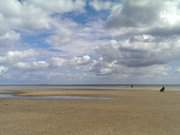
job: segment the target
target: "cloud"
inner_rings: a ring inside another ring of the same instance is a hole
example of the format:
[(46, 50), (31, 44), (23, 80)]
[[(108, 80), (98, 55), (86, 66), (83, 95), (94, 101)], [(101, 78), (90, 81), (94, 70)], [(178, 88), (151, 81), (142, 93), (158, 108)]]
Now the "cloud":
[(0, 76), (1, 76), (8, 71), (8, 68), (4, 66), (0, 66)]
[(156, 41), (153, 36), (145, 35), (139, 36), (141, 35), (136, 35), (134, 36), (133, 36), (128, 39), (122, 40), (123, 39), (116, 40), (112, 40), (109, 44), (98, 46), (95, 51), (96, 51), (95, 55), (96, 53), (94, 64), (92, 64), (90, 70), (98, 75), (115, 74), (115, 75), (120, 74), (125, 74), (121, 72), (127, 69), (126, 75), (136, 75), (137, 71), (140, 76), (144, 74), (147, 74), (146, 71), (150, 74), (155, 75), (156, 71), (156, 68), (161, 71), (162, 70), (163, 72), (157, 72), (162, 75), (166, 75), (168, 70), (166, 70), (168, 67), (169, 62), (176, 61), (179, 57), (180, 48), (179, 45), (179, 40), (177, 39), (173, 39), (173, 42), (168, 40), (164, 41)]
[[(0, 26), (4, 28), (4, 24), (7, 28), (7, 32), (9, 30), (29, 30), (36, 29), (49, 28), (50, 18), (49, 18), (47, 13), (42, 10), (42, 9), (29, 4), (25, 2), (24, 4), (19, 3), (17, 0), (6, 0), (8, 1), (0, 2), (0, 13), (4, 23)], [(39, 19), (34, 19), (37, 18)]]
[(0, 40), (1, 42), (9, 40), (7, 41), (13, 41), (14, 42), (20, 39), (20, 34), (17, 33), (13, 31), (10, 31), (4, 34), (5, 35), (0, 36)]
[(53, 0), (50, 2), (46, 2), (42, 0), (27, 0), (19, 2), (18, 0), (7, 0), (5, 1), (1, 1), (0, 4), (0, 31), (0, 35), (1, 37), (1, 32), (7, 34), (3, 36), (5, 36), (9, 33), (14, 34), (16, 30), (17, 31), (30, 32), (34, 32), (34, 30), (48, 30), (52, 29), (53, 25), (56, 21), (53, 17), (53, 14), (62, 14), (67, 12), (78, 11), (82, 11), (85, 5), (85, 1), (83, 0), (67, 0), (69, 1), (61, 0)]
[(7, 58), (12, 59), (20, 59), (33, 56), (38, 53), (35, 53), (37, 52), (31, 49), (27, 50), (21, 51), (9, 51), (7, 54)]
[(98, 11), (103, 10), (112, 10), (113, 9), (121, 6), (122, 5), (116, 2), (110, 1), (105, 0), (107, 1), (101, 0), (92, 0), (91, 2), (90, 0), (90, 5), (96, 10)]
[(138, 66), (127, 66), (124, 64), (120, 64), (116, 61), (118, 60), (115, 60), (111, 62), (102, 61), (100, 62), (96, 61), (96, 63), (92, 65), (91, 64), (90, 71), (94, 73), (98, 76), (105, 76), (111, 78), (117, 78), (121, 80), (122, 79), (129, 78), (133, 79), (138, 78), (153, 78), (155, 77), (160, 78), (164, 76), (167, 76), (169, 71), (169, 66), (165, 64), (158, 64), (146, 66), (136, 67)]
[(50, 58), (48, 62), (49, 62), (50, 66), (61, 67), (65, 66), (69, 67), (74, 66), (72, 67), (84, 66), (90, 64), (92, 61), (90, 56), (89, 55), (86, 55), (82, 56), (76, 56), (71, 58), (55, 57)]
[(86, 3), (84, 0), (67, 0), (69, 1), (65, 0), (51, 0), (51, 2), (46, 1), (42, 0), (27, 0), (27, 2), (26, 0), (27, 4), (31, 4), (46, 11), (50, 13), (61, 13), (75, 11), (79, 11), (83, 10), (84, 7)]
[(18, 61), (23, 59), (30, 58), (31, 59), (33, 57), (37, 56), (38, 53), (32, 49), (28, 49), (30, 50), (26, 50), (20, 51), (16, 50), (12, 51), (8, 51), (4, 56), (0, 56), (0, 63), (14, 63)]
[[(7, 0), (0, 2), (0, 75), (4, 77), (8, 80), (17, 81), (15, 77), (21, 73), (22, 77), (17, 79), (21, 82), (26, 82), (30, 81), (35, 82), (64, 82), (62, 83), (72, 82), (88, 83), (95, 82), (119, 82), (124, 81), (128, 82), (131, 80), (142, 82), (149, 79), (156, 78), (157, 81), (172, 76), (172, 72), (171, 68), (175, 69), (174, 65), (179, 65), (180, 49), (179, 30), (180, 32), (180, 15), (179, 0), (159, 0), (155, 1), (147, 0), (139, 0), (135, 1), (131, 0), (114, 0), (110, 1), (106, 0), (94, 0), (90, 1), (82, 0), (52, 0), (51, 2), (40, 0)], [(93, 14), (93, 20), (91, 17)]]
[[(139, 73), (139, 76), (145, 76), (148, 71), (148, 76), (158, 74), (163, 76), (168, 74), (169, 70), (169, 63), (176, 61), (180, 57), (179, 52), (180, 52), (179, 33), (179, 24), (180, 20), (179, 15), (179, 6), (180, 2), (176, 1), (164, 0), (166, 1), (158, 0), (159, 1), (141, 0), (136, 1), (130, 0), (125, 0), (117, 6), (110, 9), (111, 13), (105, 22), (105, 26), (106, 32), (104, 35), (111, 37), (109, 41), (102, 45), (98, 45), (94, 52), (95, 61), (90, 70), (98, 75), (115, 75), (119, 74), (125, 77), (130, 76), (135, 76)], [(127, 70), (127, 73), (122, 71)]]
[(64, 21), (62, 21), (60, 20), (56, 25), (56, 29), (52, 35), (47, 38), (47, 43), (49, 43), (50, 44), (52, 48), (61, 50), (65, 52), (66, 52), (67, 55), (74, 56), (80, 56), (88, 54), (92, 52), (97, 46), (101, 44), (105, 44), (108, 40), (106, 40), (107, 33), (106, 35), (105, 32), (103, 28), (103, 22), (101, 21), (99, 21), (91, 23), (91, 22), (85, 25), (81, 25), (68, 19)]
[(99, 76), (107, 75), (111, 75), (117, 73), (116, 70), (117, 72), (116, 67), (117, 67), (116, 63), (117, 61), (115, 60), (111, 62), (108, 62), (103, 59), (103, 57), (100, 57), (98, 60), (94, 60), (90, 66), (89, 69), (89, 71), (94, 73)]
[(26, 70), (35, 70), (44, 69), (48, 68), (49, 64), (45, 61), (35, 61), (31, 62), (27, 63), (29, 62), (19, 62), (15, 64), (15, 67), (19, 69)]
[(64, 58), (58, 57), (52, 57), (50, 60), (51, 65), (54, 66), (60, 67), (64, 65), (66, 61)]
[(106, 27), (111, 28), (118, 28), (129, 27), (149, 29), (154, 28), (161, 28), (174, 27), (178, 26), (180, 21), (179, 12), (180, 11), (179, 6), (180, 1), (160, 0), (156, 1), (146, 0), (139, 0), (135, 2), (136, 1), (130, 0), (124, 0), (121, 8), (116, 8), (109, 17), (107, 23), (106, 22)]
[(71, 61), (72, 64), (79, 65), (85, 65), (90, 63), (91, 61), (91, 57), (87, 55), (85, 55), (81, 57), (80, 56), (78, 57), (74, 57)]
[(180, 67), (179, 67), (175, 70), (178, 72), (180, 72)]

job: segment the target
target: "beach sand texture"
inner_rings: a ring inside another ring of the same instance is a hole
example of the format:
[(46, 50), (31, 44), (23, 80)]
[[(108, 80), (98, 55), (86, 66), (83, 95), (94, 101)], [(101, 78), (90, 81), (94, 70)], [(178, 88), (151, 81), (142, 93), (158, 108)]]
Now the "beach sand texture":
[(110, 100), (29, 100), (7, 99), (0, 99), (0, 135), (180, 135), (180, 92), (174, 91), (167, 91), (163, 94), (158, 91), (142, 90), (126, 90), (122, 91), (114, 90), (95, 90), (89, 91), (78, 90), (58, 91), (59, 90), (50, 91), (52, 90), (40, 91), (33, 90), (28, 92), (23, 91), (18, 93), (22, 96), (31, 96), (56, 95), (97, 96), (107, 96), (113, 98)]

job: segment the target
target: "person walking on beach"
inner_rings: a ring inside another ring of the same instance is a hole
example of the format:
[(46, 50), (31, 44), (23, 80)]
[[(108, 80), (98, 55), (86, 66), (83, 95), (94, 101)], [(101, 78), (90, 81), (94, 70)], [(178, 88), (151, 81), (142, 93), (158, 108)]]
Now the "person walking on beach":
[(160, 92), (164, 92), (165, 91), (165, 87), (164, 84), (160, 90)]

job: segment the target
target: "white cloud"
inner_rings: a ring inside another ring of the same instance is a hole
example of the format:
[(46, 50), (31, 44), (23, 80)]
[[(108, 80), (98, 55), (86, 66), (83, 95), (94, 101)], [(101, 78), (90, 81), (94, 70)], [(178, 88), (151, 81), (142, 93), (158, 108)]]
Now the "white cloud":
[[(0, 51), (4, 50), (2, 49), (4, 48), (8, 48), (14, 46), (16, 46), (19, 42), (20, 44), (21, 39), (21, 35), (17, 32), (11, 30), (3, 31), (4, 30), (1, 31), (0, 32)], [(1, 28), (0, 29), (1, 30)]]
[(1, 1), (0, 4), (0, 11), (2, 18), (3, 16), (3, 21), (4, 23), (0, 26), (3, 27), (4, 27), (4, 25), (8, 28), (6, 29), (15, 30), (13, 29), (25, 30), (38, 29), (47, 28), (49, 27), (49, 23), (50, 19), (47, 14), (43, 10), (39, 8), (34, 6), (27, 3), (22, 4), (20, 3), (16, 0), (8, 0), (4, 1)]
[(50, 60), (51, 65), (54, 66), (59, 66), (57, 67), (63, 66), (64, 63), (65, 65), (66, 60), (64, 58), (58, 57), (52, 57)]
[(42, 0), (27, 0), (27, 3), (30, 4), (31, 4), (44, 10), (50, 13), (61, 13), (73, 11), (80, 10), (78, 11), (83, 10), (84, 7), (86, 3), (85, 0), (67, 0), (69, 1), (65, 0), (51, 0), (51, 2)]
[(20, 34), (13, 31), (10, 31), (4, 34), (5, 35), (0, 36), (0, 42), (5, 41), (13, 41), (14, 42), (20, 39)]
[(23, 59), (27, 59), (25, 58), (31, 59), (31, 58), (36, 56), (38, 55), (38, 51), (37, 53), (36, 51), (32, 49), (27, 49), (29, 50), (18, 51), (20, 50), (8, 51), (4, 56), (0, 56), (0, 63), (14, 63)]
[(87, 55), (82, 56), (80, 58), (80, 56), (78, 57), (74, 57), (71, 62), (72, 64), (79, 65), (85, 65), (90, 63), (91, 61), (91, 57)]
[(4, 66), (0, 66), (0, 76), (1, 76), (8, 71), (8, 68)]
[(122, 5), (116, 2), (110, 1), (96, 0), (92, 0), (91, 2), (90, 0), (90, 5), (95, 9), (99, 11), (100, 10), (111, 10), (118, 7), (122, 7), (120, 6)]
[(110, 68), (101, 68), (100, 71), (99, 75), (100, 74), (101, 75), (105, 75), (112, 74), (113, 70)]
[(31, 49), (27, 50), (21, 51), (8, 51), (7, 56), (6, 55), (7, 60), (13, 61), (16, 60), (27, 58), (32, 57), (38, 54), (37, 53), (37, 52)]
[(44, 69), (48, 68), (49, 64), (45, 61), (34, 61), (32, 62), (19, 62), (15, 64), (15, 68), (16, 67), (23, 70), (35, 70)]
[(47, 39), (47, 41), (52, 47), (52, 48), (61, 50), (65, 52), (66, 52), (67, 55), (74, 56), (82, 56), (88, 54), (94, 50), (97, 46), (102, 44), (106, 44), (108, 40), (107, 41), (106, 37), (109, 36), (103, 28), (103, 23), (102, 21), (92, 22), (94, 23), (89, 23), (85, 25), (81, 25), (77, 23), (73, 22), (69, 20), (65, 20), (67, 21), (59, 21), (58, 25), (57, 23), (56, 25), (56, 29), (54, 33)]
[[(56, 22), (56, 21), (51, 15), (55, 13), (63, 13), (73, 11), (82, 11), (85, 5), (85, 1), (83, 0), (67, 0), (69, 1), (63, 0), (52, 0), (51, 2), (47, 1), (39, 0), (28, 0), (21, 2), (17, 0), (8, 0), (4, 1), (0, 1), (0, 44), (6, 44), (1, 42), (7, 42), (6, 45), (13, 43), (14, 40), (20, 39), (20, 33), (21, 31), (26, 32), (33, 32), (36, 30), (52, 30), (53, 26)], [(8, 42), (13, 41), (10, 43)]]
[(19, 62), (15, 64), (16, 67), (22, 69), (30, 69), (31, 67), (32, 66), (28, 63), (23, 62)]

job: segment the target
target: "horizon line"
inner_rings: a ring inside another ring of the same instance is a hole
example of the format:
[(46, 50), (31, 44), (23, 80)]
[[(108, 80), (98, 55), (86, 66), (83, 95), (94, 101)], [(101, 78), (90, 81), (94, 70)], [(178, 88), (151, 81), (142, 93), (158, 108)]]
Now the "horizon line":
[(180, 84), (176, 83), (164, 83), (166, 84), (160, 83), (162, 84), (158, 83), (154, 84), (152, 83), (146, 84), (148, 83), (126, 83), (122, 84), (0, 84), (0, 86), (128, 86), (132, 85), (136, 86), (141, 85), (141, 86), (145, 85), (143, 86), (152, 85), (156, 86), (163, 85), (179, 85), (180, 87)]

